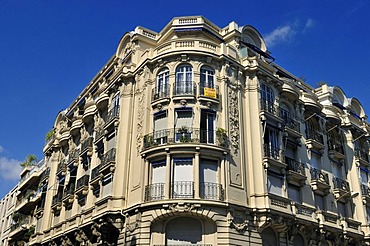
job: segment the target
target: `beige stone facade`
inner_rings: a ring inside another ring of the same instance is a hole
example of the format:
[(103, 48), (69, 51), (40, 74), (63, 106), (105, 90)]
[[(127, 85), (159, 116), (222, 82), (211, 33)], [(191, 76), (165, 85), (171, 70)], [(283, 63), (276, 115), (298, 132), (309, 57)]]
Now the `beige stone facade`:
[[(251, 26), (239, 26), (233, 22), (223, 29), (201, 16), (173, 18), (159, 34), (140, 26), (122, 37), (116, 52), (69, 107), (57, 116), (54, 126), (54, 136), (44, 147), (45, 164), (36, 177), (19, 184), (19, 199), (29, 199), (15, 208), (17, 213), (30, 219), (25, 222), (15, 221), (16, 228), (9, 233), (9, 243), (16, 245), (167, 245), (360, 245), (370, 243), (370, 231), (368, 223), (370, 217), (369, 162), (368, 132), (370, 128), (360, 102), (353, 98), (348, 98), (340, 88), (324, 84), (315, 89), (276, 64), (258, 31)], [(42, 192), (35, 202), (25, 194), (28, 188)]]

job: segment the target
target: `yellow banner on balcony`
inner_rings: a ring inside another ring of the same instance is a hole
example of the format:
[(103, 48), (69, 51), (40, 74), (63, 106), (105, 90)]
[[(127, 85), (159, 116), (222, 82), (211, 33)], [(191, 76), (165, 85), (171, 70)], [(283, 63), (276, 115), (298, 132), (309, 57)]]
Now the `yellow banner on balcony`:
[(212, 98), (216, 98), (215, 99), (217, 98), (216, 94), (216, 90), (212, 88), (204, 88), (204, 96)]

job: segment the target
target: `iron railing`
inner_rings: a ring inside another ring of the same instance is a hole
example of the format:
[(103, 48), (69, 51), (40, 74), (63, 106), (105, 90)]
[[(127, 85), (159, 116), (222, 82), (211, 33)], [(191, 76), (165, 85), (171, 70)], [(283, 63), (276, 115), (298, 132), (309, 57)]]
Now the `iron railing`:
[(328, 148), (329, 150), (333, 150), (342, 154), (344, 154), (344, 150), (343, 146), (341, 142), (337, 140), (328, 139)]
[(162, 85), (164, 86), (154, 87), (152, 90), (152, 101), (164, 98), (168, 98), (170, 95), (170, 85)]
[(192, 181), (174, 181), (171, 186), (172, 194), (172, 198), (176, 199), (179, 198), (193, 198), (194, 196), (194, 182)]
[(111, 108), (108, 112), (105, 118), (105, 123), (107, 124), (113, 120), (114, 119), (119, 117), (119, 113), (120, 109), (119, 106), (114, 106), (116, 107)]
[(224, 191), (221, 184), (208, 182), (201, 182), (200, 185), (200, 197), (201, 199), (212, 200), (217, 200), (221, 201), (224, 200)]
[(99, 163), (99, 165), (93, 168), (91, 172), (91, 180), (93, 180), (99, 176), (100, 174), (100, 169), (101, 165)]
[(361, 190), (362, 196), (369, 197), (370, 195), (370, 187), (368, 185), (362, 184), (361, 185)]
[(92, 137), (88, 137), (83, 143), (82, 141), (81, 148), (81, 152), (79, 153), (82, 153), (86, 151), (87, 149), (92, 148), (93, 143), (93, 139)]
[(111, 149), (105, 153), (101, 161), (101, 165), (100, 163), (101, 169), (110, 164), (115, 162), (116, 152), (116, 148), (113, 148)]
[(99, 139), (103, 136), (105, 135), (105, 129), (102, 127), (98, 128), (95, 132), (95, 141)]
[(63, 194), (61, 193), (57, 193), (57, 194), (53, 196), (52, 201), (52, 206), (57, 205), (55, 204), (61, 203)]
[(165, 192), (164, 194), (165, 188), (165, 184), (163, 183), (156, 183), (146, 186), (145, 191), (145, 201), (148, 201), (161, 200), (165, 198)]
[(358, 158), (365, 160), (367, 162), (369, 162), (369, 158), (368, 153), (367, 153), (364, 151), (360, 149), (356, 148), (355, 151), (355, 156)]
[(72, 183), (68, 184), (64, 192), (63, 199), (68, 196), (74, 194), (75, 190), (75, 185), (72, 180)]
[(287, 116), (286, 116), (284, 117), (283, 118), (283, 125), (295, 131), (296, 132), (300, 132), (300, 123), (297, 121)]
[(333, 179), (334, 189), (338, 189), (343, 190), (347, 192), (351, 191), (350, 190), (349, 183), (347, 181), (337, 177), (333, 177)]
[(311, 139), (316, 141), (322, 144), (324, 144), (323, 136), (322, 134), (317, 132), (317, 130), (311, 129), (310, 128), (306, 126), (306, 135), (307, 139)]
[(273, 146), (269, 144), (264, 144), (264, 156), (267, 157), (277, 160), (281, 160), (282, 156), (282, 150), (277, 147)]
[(65, 160), (61, 160), (58, 164), (57, 169), (57, 173), (66, 171), (67, 166), (65, 162)]
[(76, 191), (84, 187), (87, 187), (88, 185), (89, 179), (89, 175), (86, 174), (77, 180)]
[(176, 81), (174, 88), (173, 93), (174, 96), (185, 95), (196, 95), (196, 84), (192, 81)]
[(78, 158), (79, 158), (79, 150), (77, 149), (69, 153), (68, 163), (70, 163), (74, 161)]
[(219, 146), (223, 147), (227, 147), (227, 138), (223, 135), (218, 136), (215, 130), (211, 130), (195, 128), (191, 127), (181, 127), (183, 128), (166, 129), (153, 132), (144, 136), (144, 149), (149, 148), (155, 146), (166, 144), (185, 143), (195, 143), (210, 144)]
[(311, 167), (310, 170), (311, 178), (312, 182), (313, 180), (318, 181), (320, 181), (328, 185), (329, 185), (329, 177), (327, 173), (322, 172), (322, 170), (319, 170), (315, 168)]
[(279, 110), (278, 106), (275, 105), (274, 102), (273, 102), (263, 99), (260, 100), (261, 104), (261, 110), (266, 111), (276, 116), (279, 116)]
[(305, 175), (305, 169), (304, 164), (291, 158), (287, 157), (285, 157), (285, 162), (287, 165), (287, 170), (296, 172), (302, 175)]

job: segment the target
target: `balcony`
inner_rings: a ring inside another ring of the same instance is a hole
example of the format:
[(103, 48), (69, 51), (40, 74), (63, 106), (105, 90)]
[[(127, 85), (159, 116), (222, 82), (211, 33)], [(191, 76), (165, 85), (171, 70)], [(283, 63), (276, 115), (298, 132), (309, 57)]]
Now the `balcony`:
[(79, 155), (79, 150), (76, 149), (76, 150), (69, 152), (68, 165), (72, 164), (72, 162), (74, 166), (78, 165)]
[(164, 190), (165, 188), (165, 184), (163, 183), (154, 183), (156, 184), (152, 184), (145, 187), (145, 201), (149, 201), (162, 200), (165, 198), (165, 194)]
[(260, 100), (261, 112), (260, 111), (261, 120), (269, 120), (273, 122), (274, 124), (278, 123), (279, 125), (282, 121), (282, 119), (280, 117), (280, 108), (273, 102), (261, 98)]
[(365, 165), (369, 165), (369, 157), (368, 153), (363, 150), (362, 150), (358, 148), (356, 149), (355, 150), (355, 156), (356, 158), (360, 163)]
[(41, 183), (48, 179), (50, 175), (50, 169), (49, 167), (45, 169), (41, 175), (40, 179), (40, 183)]
[(212, 86), (211, 84), (201, 83), (199, 85), (199, 93), (200, 99), (207, 100), (211, 99), (213, 101), (218, 102), (219, 100), (219, 87), (217, 86)]
[(167, 129), (156, 131), (153, 133), (148, 134), (144, 136), (144, 149), (146, 149), (160, 145), (192, 143), (199, 144), (215, 145), (220, 147), (227, 148), (228, 142), (226, 134), (218, 134), (217, 131), (188, 127), (183, 127), (181, 128)]
[(176, 97), (180, 96), (183, 97), (187, 97), (194, 98), (196, 94), (196, 84), (192, 81), (180, 81), (182, 82), (177, 81), (175, 84), (173, 91), (173, 96)]
[(175, 199), (183, 199), (194, 198), (194, 182), (192, 181), (176, 181), (171, 184), (172, 198)]
[(274, 168), (279, 170), (277, 171), (285, 171), (287, 164), (283, 162), (283, 151), (277, 147), (273, 146), (269, 144), (264, 144), (264, 154), (263, 163), (266, 169), (267, 168)]
[(223, 201), (224, 199), (224, 191), (222, 185), (217, 183), (205, 182), (201, 182), (200, 185), (200, 197), (201, 199), (210, 200), (214, 200)]
[(82, 142), (81, 147), (80, 156), (84, 155), (86, 153), (88, 153), (86, 154), (90, 156), (92, 155), (93, 139), (92, 137), (88, 137), (87, 139)]
[(54, 212), (59, 211), (61, 210), (62, 204), (62, 193), (57, 193), (57, 194), (53, 196), (52, 200), (52, 204), (51, 208), (52, 208)]
[(286, 174), (288, 183), (289, 182), (291, 182), (299, 184), (301, 186), (303, 186), (305, 183), (306, 177), (305, 172), (305, 168), (304, 164), (291, 158), (287, 157), (285, 157), (285, 162), (287, 165)]
[(310, 171), (311, 177), (311, 186), (313, 191), (321, 195), (327, 195), (329, 192), (330, 186), (329, 181), (329, 177), (327, 173), (325, 173), (321, 170), (311, 167)]
[(294, 138), (299, 138), (302, 136), (300, 132), (300, 123), (297, 121), (287, 116), (283, 118), (283, 123), (282, 123), (284, 127), (285, 132), (286, 132), (291, 136)]
[(102, 173), (107, 170), (110, 172), (112, 172), (115, 170), (116, 156), (116, 148), (113, 148), (106, 152), (102, 158), (100, 166), (100, 172)]
[(328, 142), (328, 150), (329, 156), (332, 160), (333, 159), (341, 160), (345, 158), (343, 145), (342, 144), (340, 141), (337, 141), (329, 139)]
[(269, 204), (271, 208), (281, 212), (284, 212), (290, 214), (292, 213), (291, 204), (291, 200), (288, 198), (277, 195), (270, 193), (268, 194), (269, 200)]
[(349, 184), (346, 180), (341, 179), (337, 177), (334, 177), (333, 180), (333, 185), (334, 185), (333, 189), (334, 195), (336, 199), (342, 198), (344, 199), (348, 199), (351, 195)]
[(72, 204), (74, 199), (75, 186), (74, 183), (69, 183), (71, 184), (68, 184), (65, 191), (64, 192), (62, 200), (63, 201), (65, 205)]
[(312, 132), (307, 129), (306, 130), (306, 142), (307, 148), (312, 149), (323, 150), (324, 148), (324, 141), (323, 136), (322, 134), (317, 132), (318, 131), (313, 132), (312, 130)]
[(15, 223), (10, 226), (10, 231), (8, 235), (8, 237), (11, 239), (8, 241), (14, 241), (12, 240), (24, 235), (27, 231), (31, 225), (31, 216), (24, 215), (20, 215), (17, 219)]
[(108, 112), (105, 118), (105, 124), (104, 128), (106, 129), (108, 127), (112, 124), (114, 124), (116, 127), (118, 122), (120, 109), (119, 106), (114, 106), (116, 107), (111, 108)]
[(105, 135), (105, 129), (102, 127), (98, 128), (95, 132), (95, 140), (94, 138), (95, 143), (99, 142)]
[(362, 184), (361, 183), (361, 188), (362, 198), (365, 203), (369, 204), (370, 202), (370, 187), (368, 185)]
[(66, 165), (65, 160), (61, 160), (58, 164), (57, 169), (57, 176), (58, 174), (65, 175), (66, 173), (67, 167), (67, 163)]
[(77, 196), (80, 198), (82, 196), (86, 196), (88, 192), (89, 177), (90, 176), (86, 174), (77, 180), (76, 191), (75, 191)]
[(93, 184), (100, 180), (101, 177), (100, 172), (101, 165), (97, 165), (99, 166), (94, 167), (91, 172), (91, 177), (90, 184)]
[(170, 97), (170, 85), (166, 85), (164, 86), (154, 87), (152, 90), (152, 102), (155, 101), (157, 101), (163, 99), (169, 99)]

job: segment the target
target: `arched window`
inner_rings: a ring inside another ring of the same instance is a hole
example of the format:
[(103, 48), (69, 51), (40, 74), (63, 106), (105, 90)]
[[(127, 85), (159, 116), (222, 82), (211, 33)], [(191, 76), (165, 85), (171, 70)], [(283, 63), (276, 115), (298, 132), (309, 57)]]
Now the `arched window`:
[(166, 245), (193, 245), (202, 244), (202, 226), (200, 221), (196, 219), (192, 218), (185, 217), (181, 217), (172, 220), (167, 224), (166, 229)]
[(180, 65), (176, 70), (176, 76), (175, 91), (175, 95), (194, 94), (193, 77), (193, 71), (191, 66), (189, 65)]
[(271, 227), (267, 227), (269, 228), (264, 229), (262, 233), (262, 245), (267, 246), (276, 246), (278, 241), (277, 242), (277, 237), (275, 232)]
[(158, 73), (157, 78), (157, 83), (154, 94), (153, 99), (157, 99), (169, 96), (169, 70), (167, 69), (163, 69)]
[(294, 235), (293, 244), (294, 245), (304, 246), (305, 244), (303, 237), (299, 234), (297, 233), (298, 234)]

